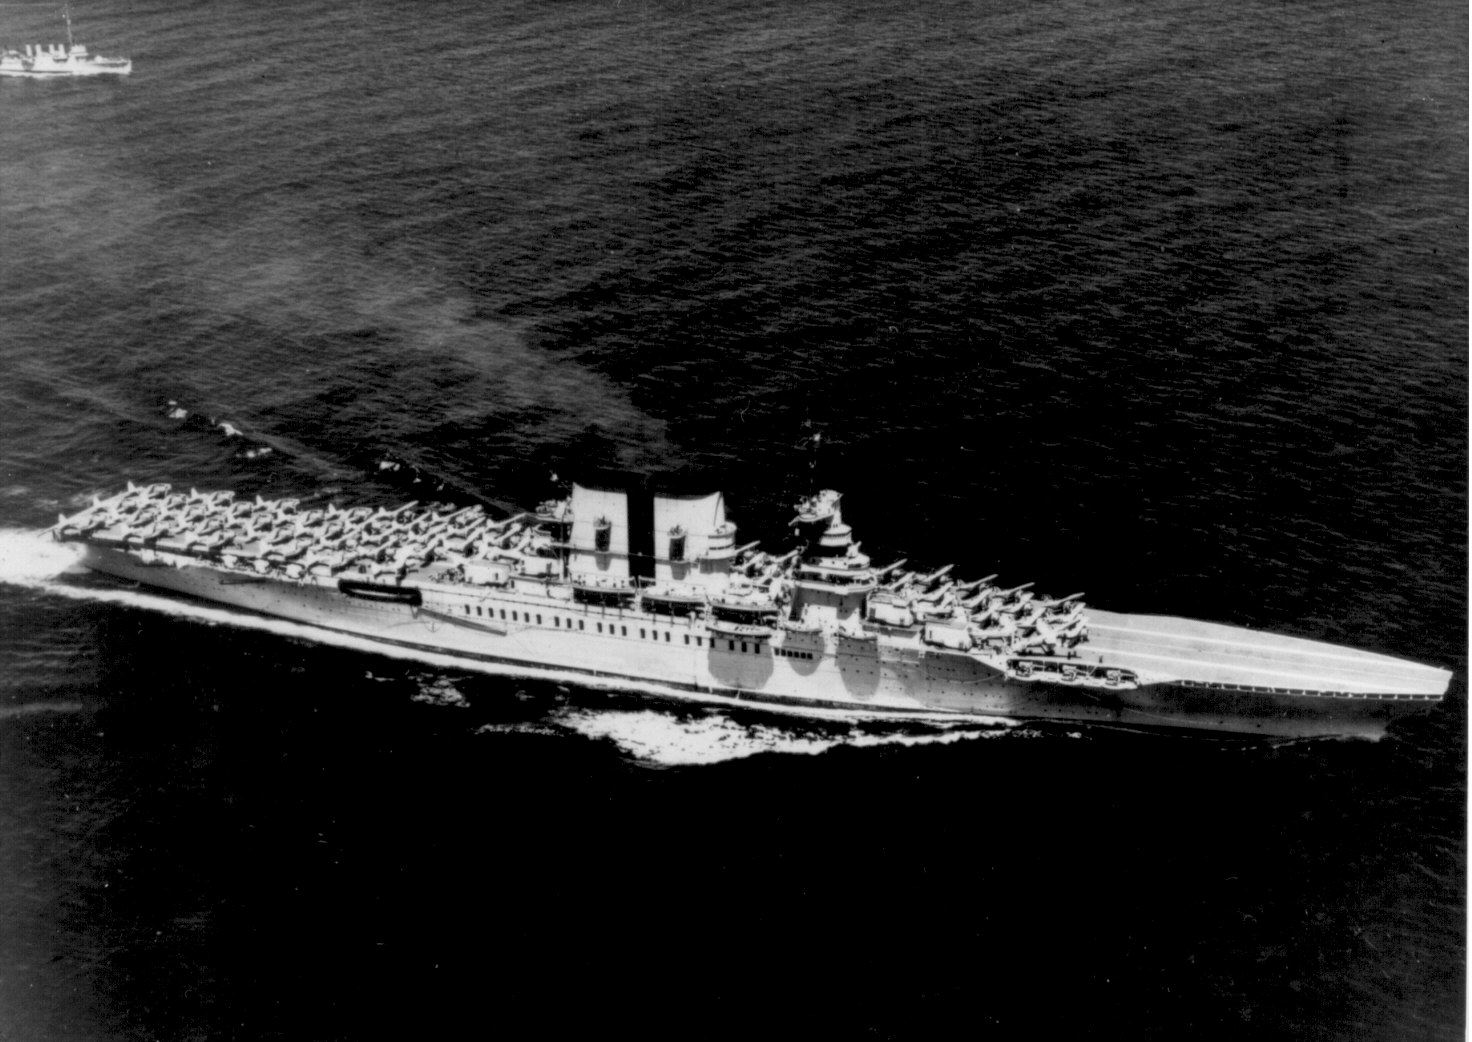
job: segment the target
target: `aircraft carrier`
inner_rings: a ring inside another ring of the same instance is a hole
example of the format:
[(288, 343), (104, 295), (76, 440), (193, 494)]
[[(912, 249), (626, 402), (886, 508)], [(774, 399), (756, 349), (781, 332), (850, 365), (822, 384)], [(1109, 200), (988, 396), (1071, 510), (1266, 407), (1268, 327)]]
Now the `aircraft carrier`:
[(164, 591), (409, 649), (548, 675), (597, 678), (599, 684), (723, 696), (751, 702), (878, 714), (1048, 720), (1287, 737), (1380, 735), (1395, 718), (1427, 709), (1444, 698), (1451, 672), (1378, 654), (1237, 627), (1165, 616), (1120, 614), (1087, 607), (1078, 593), (1056, 599), (987, 578), (961, 582), (946, 569), (913, 571), (902, 561), (876, 567), (854, 539), (836, 491), (821, 491), (796, 505), (790, 549), (778, 554), (739, 541), (721, 495), (653, 495), (574, 484), (567, 495), (519, 515), (494, 520), (483, 508), (411, 503), (396, 508), (304, 508), (300, 502), (131, 485), (51, 528), (54, 539), (82, 544), (87, 568)]

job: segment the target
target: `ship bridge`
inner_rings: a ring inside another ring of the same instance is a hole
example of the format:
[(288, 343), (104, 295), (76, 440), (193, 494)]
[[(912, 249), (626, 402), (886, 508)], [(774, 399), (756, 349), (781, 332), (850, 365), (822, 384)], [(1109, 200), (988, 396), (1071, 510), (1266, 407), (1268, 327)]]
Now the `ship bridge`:
[(861, 554), (859, 544), (854, 541), (852, 528), (842, 520), (841, 494), (833, 490), (824, 490), (798, 503), (792, 524), (801, 543), (800, 558), (793, 572), (793, 585), (796, 593), (791, 612), (792, 619), (805, 618), (812, 622), (841, 623), (862, 618), (867, 596), (877, 589), (877, 576), (867, 555)]

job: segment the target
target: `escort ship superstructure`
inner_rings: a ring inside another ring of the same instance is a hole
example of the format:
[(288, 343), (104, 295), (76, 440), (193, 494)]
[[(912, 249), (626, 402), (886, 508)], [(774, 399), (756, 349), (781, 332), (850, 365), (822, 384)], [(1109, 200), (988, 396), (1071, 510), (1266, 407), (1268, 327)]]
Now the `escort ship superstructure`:
[(959, 582), (945, 568), (921, 574), (902, 561), (876, 568), (855, 541), (835, 491), (822, 491), (797, 505), (794, 549), (777, 555), (739, 541), (721, 495), (649, 495), (573, 485), (568, 498), (541, 503), (537, 510), (496, 521), (479, 506), (326, 507), (132, 484), (53, 527), (55, 539), (85, 544), (83, 563), (92, 570), (159, 589), (399, 647), (560, 676), (581, 675), (602, 683), (711, 694), (755, 702), (877, 714), (950, 715), (1089, 722), (1286, 736), (1380, 735), (1391, 720), (1442, 700), (1449, 671), (1308, 640), (1172, 617), (1112, 613), (1084, 606), (1079, 594), (1053, 599), (987, 579)]

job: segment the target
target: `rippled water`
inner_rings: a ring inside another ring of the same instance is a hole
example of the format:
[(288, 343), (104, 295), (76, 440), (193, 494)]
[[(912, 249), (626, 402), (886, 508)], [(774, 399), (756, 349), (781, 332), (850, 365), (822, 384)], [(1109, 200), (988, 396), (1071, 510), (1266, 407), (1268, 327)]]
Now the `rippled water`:
[[(74, 10), (79, 39), (136, 63), (126, 81), (0, 85), (0, 923), (0, 1025), (17, 1038), (358, 1038), (387, 1029), (423, 1036), (532, 1023), (543, 1033), (746, 1034), (795, 1024), (818, 1036), (920, 1037), (976, 1033), (1399, 1039), (1461, 1037), (1464, 976), (1467, 372), (1467, 10), (1448, 4), (1093, 2), (548, 2), (98, 3)], [(722, 487), (749, 537), (780, 538), (793, 497), (818, 483), (839, 488), (866, 550), (1072, 592), (1109, 608), (1186, 614), (1343, 642), (1455, 668), (1451, 700), (1378, 743), (1251, 745), (998, 725), (928, 731), (611, 694), (369, 655), (207, 609), (164, 611), (142, 592), (58, 589), (51, 566), (6, 568), (18, 534), (127, 479), (363, 501), (472, 496), (506, 508), (545, 494), (547, 476), (608, 467)], [(54, 11), (4, 7), (0, 42), (54, 37)]]

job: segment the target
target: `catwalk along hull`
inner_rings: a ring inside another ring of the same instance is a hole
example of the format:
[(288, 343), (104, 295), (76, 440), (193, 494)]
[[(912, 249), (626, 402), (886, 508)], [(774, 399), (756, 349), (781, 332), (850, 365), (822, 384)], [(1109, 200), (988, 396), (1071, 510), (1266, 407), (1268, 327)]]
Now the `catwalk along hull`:
[(1091, 611), (1092, 634), (1067, 661), (1072, 665), (1124, 670), (1139, 680), (1115, 686), (1073, 683), (1044, 668), (1024, 678), (1008, 659), (933, 646), (917, 632), (884, 631), (859, 638), (822, 628), (775, 628), (765, 639), (748, 639), (704, 615), (655, 615), (626, 606), (579, 603), (566, 583), (522, 578), (499, 587), (458, 582), (350, 583), (331, 576), (250, 572), (180, 556), (88, 545), (83, 562), (93, 570), (161, 590), (402, 648), (550, 675), (580, 675), (605, 684), (646, 685), (781, 705), (886, 714), (998, 717), (1289, 737), (1334, 735), (1378, 738), (1391, 721), (1440, 700), (1448, 673), (1387, 657), (1232, 627), (1161, 617)]

